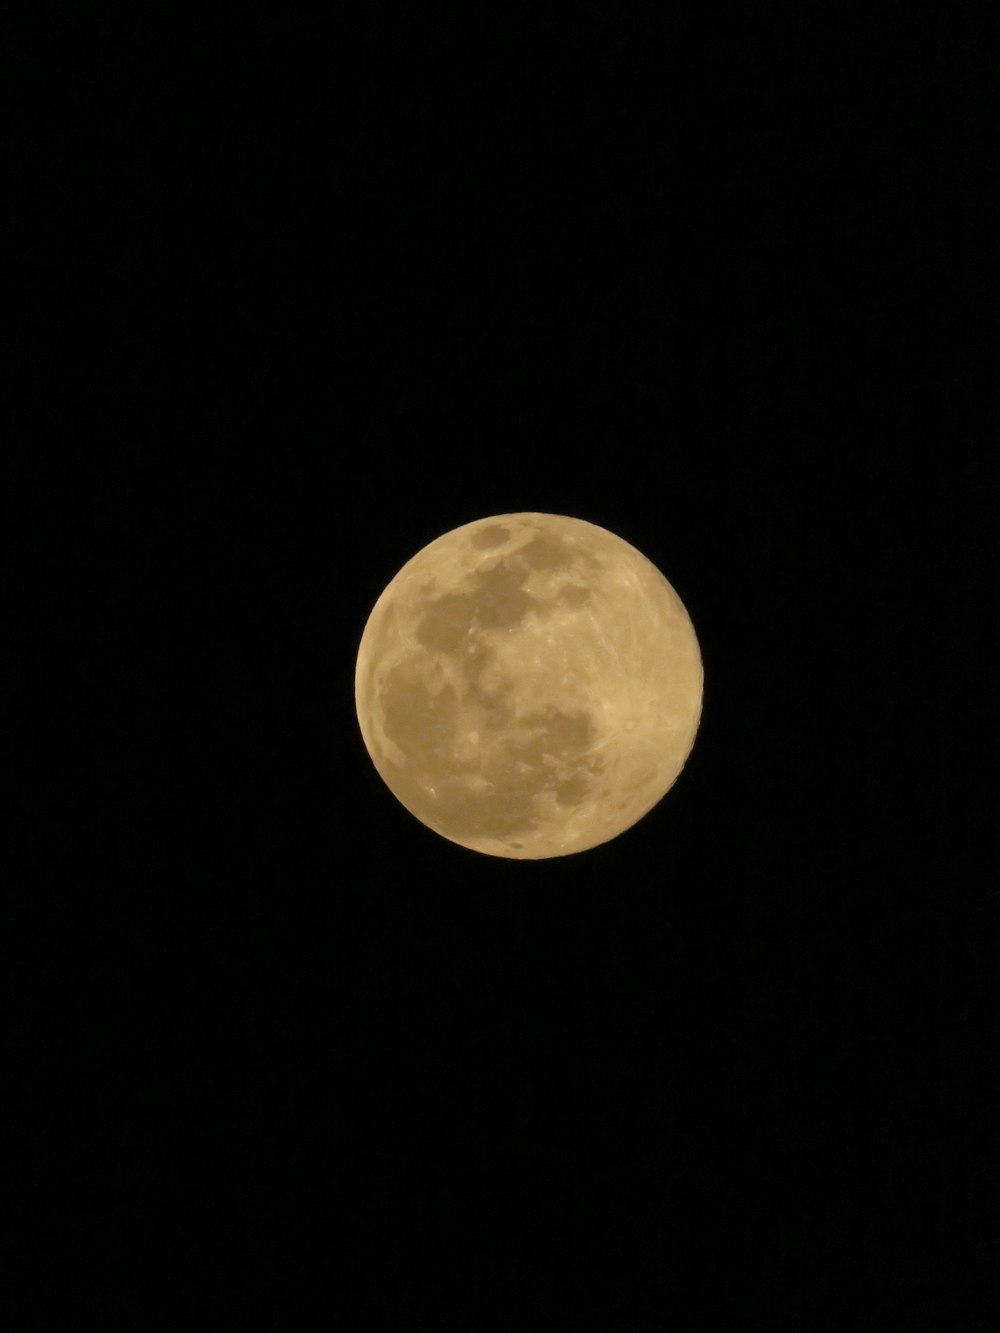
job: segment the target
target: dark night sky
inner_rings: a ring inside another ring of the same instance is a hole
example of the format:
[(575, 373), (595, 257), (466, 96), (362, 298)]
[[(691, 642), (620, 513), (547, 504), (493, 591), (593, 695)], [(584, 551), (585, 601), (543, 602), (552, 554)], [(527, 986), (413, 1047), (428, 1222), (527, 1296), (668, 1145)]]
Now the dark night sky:
[[(993, 633), (996, 404), (988, 360), (990, 66), (998, 34), (975, 8), (814, 3), (803, 5), (582, 4), (559, 20), (505, 6), (355, 6), (51, 7), (7, 32), (12, 192), (4, 213), (15, 275), (13, 494), (30, 536), (12, 566), (31, 615), (14, 638), (15, 773), (32, 867), (13, 896), (10, 1052), (30, 1107), (14, 1136), (31, 1184), (17, 1215), (27, 1251), (20, 1328), (435, 1330), (615, 1333), (986, 1331), (997, 1319), (997, 983)], [(401, 564), (436, 535), (477, 517), (527, 508), (573, 514), (618, 532), (663, 569), (691, 611), (706, 662), (705, 716), (688, 768), (656, 811), (617, 841), (577, 857), (518, 864), (475, 855), (434, 836), (397, 805), (368, 762), (353, 711), (353, 658), (371, 604)], [(68, 1312), (33, 1323), (50, 1299)]]

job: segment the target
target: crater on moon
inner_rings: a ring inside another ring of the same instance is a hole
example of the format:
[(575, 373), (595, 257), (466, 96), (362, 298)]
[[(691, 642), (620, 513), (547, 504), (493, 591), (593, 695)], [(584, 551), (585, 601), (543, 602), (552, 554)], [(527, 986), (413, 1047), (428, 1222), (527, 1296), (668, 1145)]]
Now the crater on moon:
[(526, 513), (479, 521), (444, 535), (418, 553), (391, 582), (371, 613), (359, 650), (356, 676), (357, 711), (365, 743), (379, 772), (398, 799), (423, 822), (444, 836), (478, 851), (524, 859), (558, 855), (585, 849), (615, 836), (640, 818), (673, 783), (691, 748), (700, 713), (702, 673), (696, 638), (681, 601), (648, 559), (619, 538), (592, 524), (561, 516)]
[(509, 530), (501, 525), (487, 527), (473, 534), (471, 538), (471, 543), (475, 549), (491, 549), (502, 545), (508, 540)]

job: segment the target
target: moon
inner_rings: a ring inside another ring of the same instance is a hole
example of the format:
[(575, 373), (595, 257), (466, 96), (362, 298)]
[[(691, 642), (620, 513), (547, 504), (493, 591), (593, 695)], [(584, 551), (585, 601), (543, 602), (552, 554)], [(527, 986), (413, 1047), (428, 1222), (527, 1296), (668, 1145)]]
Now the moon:
[(355, 674), (355, 703), (362, 736), (375, 768), (396, 798), (422, 823), (453, 843), (484, 854), (515, 859), (542, 859), (582, 852), (615, 838), (648, 813), (674, 784), (691, 750), (701, 716), (704, 671), (695, 631), (681, 599), (661, 572), (639, 550), (603, 527), (569, 516), (527, 512), (483, 518), (448, 532), (426, 545), (401, 568), (375, 603), (360, 641)]

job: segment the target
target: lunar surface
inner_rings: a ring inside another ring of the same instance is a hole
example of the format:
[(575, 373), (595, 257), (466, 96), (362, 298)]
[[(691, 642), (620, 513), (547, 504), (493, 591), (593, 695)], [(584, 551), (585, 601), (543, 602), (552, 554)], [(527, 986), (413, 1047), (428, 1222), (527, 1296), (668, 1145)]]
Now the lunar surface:
[(401, 803), (420, 821), (447, 839), (481, 853), (517, 859), (547, 858), (583, 851), (612, 839), (643, 817), (674, 784), (691, 750), (701, 713), (703, 674), (696, 634), (679, 596), (655, 566), (633, 546), (601, 527), (570, 517), (538, 513), (519, 513), (481, 519), (442, 535), (416, 554), (390, 582), (372, 610), (361, 640), (356, 665), (356, 708), (364, 742), (381, 777)]

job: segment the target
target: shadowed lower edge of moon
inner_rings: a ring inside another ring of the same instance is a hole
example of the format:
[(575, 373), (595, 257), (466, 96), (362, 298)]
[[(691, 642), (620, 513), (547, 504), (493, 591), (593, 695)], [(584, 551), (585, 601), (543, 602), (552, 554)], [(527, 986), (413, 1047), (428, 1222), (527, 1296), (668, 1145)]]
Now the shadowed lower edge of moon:
[[(383, 702), (386, 736), (408, 758), (405, 767), (381, 754), (378, 765), (391, 788), (413, 813), (438, 831), (455, 839), (493, 839), (502, 841), (530, 836), (541, 822), (547, 826), (586, 799), (604, 765), (601, 757), (587, 753), (596, 738), (592, 720), (584, 713), (567, 713), (551, 706), (517, 718), (502, 698), (460, 700), (450, 687), (435, 695), (417, 680), (391, 688)], [(469, 757), (462, 760), (463, 741), (471, 730), (476, 739), (467, 746)]]

